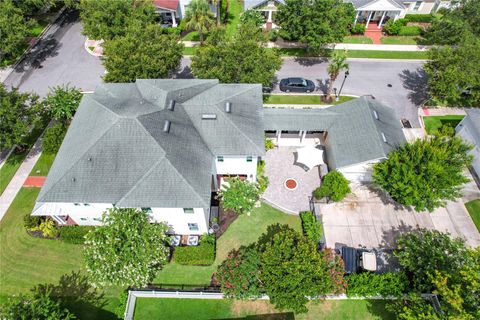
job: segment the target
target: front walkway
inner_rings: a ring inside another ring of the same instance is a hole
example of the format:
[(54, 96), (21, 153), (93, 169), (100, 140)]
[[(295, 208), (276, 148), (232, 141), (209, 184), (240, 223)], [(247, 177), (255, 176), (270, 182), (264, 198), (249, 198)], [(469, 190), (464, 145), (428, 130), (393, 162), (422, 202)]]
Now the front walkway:
[[(262, 197), (266, 202), (279, 209), (288, 213), (297, 214), (302, 211), (306, 211), (310, 210), (309, 201), (313, 191), (320, 185), (320, 178), (318, 166), (313, 169), (306, 171), (298, 165), (294, 164), (295, 160), (294, 152), (297, 148), (282, 147), (278, 147), (267, 152), (265, 159), (265, 173), (269, 180), (269, 185)], [(288, 190), (284, 185), (285, 181), (290, 178), (297, 180), (297, 188), (294, 190)]]
[(371, 22), (368, 26), (365, 31), (364, 36), (368, 37), (372, 40), (373, 44), (379, 45), (377, 44), (382, 44), (381, 39), (383, 35), (382, 33), (382, 29), (380, 28), (379, 30), (377, 23), (375, 23)]

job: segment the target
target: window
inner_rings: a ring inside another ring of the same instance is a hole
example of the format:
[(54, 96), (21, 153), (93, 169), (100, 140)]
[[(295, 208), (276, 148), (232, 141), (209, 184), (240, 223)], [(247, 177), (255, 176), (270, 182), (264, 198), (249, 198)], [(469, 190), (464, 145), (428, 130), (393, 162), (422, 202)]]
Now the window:
[(82, 204), (78, 203), (74, 203), (75, 206), (80, 206)]
[(90, 206), (90, 204), (86, 203), (82, 204), (85, 206)]
[(85, 221), (88, 219), (86, 218), (80, 218), (80, 220)]
[(142, 211), (148, 214), (151, 214), (153, 212), (151, 208), (147, 207), (145, 207), (141, 208)]
[(248, 162), (252, 162), (253, 160), (252, 156), (247, 156), (246, 161)]
[(418, 11), (421, 5), (422, 5), (422, 1), (417, 1), (414, 6), (413, 9), (413, 11)]
[(184, 208), (183, 210), (185, 214), (192, 214), (194, 213), (194, 209), (192, 208)]
[(198, 225), (197, 223), (188, 223), (188, 227), (190, 231), (197, 231), (199, 230)]
[(95, 221), (101, 222), (102, 221), (101, 218), (93, 218), (94, 222)]
[(218, 156), (217, 159), (218, 162), (224, 162), (224, 157), (222, 156)]

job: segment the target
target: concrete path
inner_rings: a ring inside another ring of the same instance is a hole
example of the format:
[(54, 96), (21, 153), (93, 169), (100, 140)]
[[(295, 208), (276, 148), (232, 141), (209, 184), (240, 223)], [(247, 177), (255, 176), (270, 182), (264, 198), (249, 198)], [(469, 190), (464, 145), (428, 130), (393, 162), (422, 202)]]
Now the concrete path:
[(5, 190), (0, 197), (0, 222), (5, 214), (26, 180), (39, 158), (41, 154), (41, 144), (42, 140), (40, 137), (36, 142), (28, 154), (26, 158), (17, 171)]

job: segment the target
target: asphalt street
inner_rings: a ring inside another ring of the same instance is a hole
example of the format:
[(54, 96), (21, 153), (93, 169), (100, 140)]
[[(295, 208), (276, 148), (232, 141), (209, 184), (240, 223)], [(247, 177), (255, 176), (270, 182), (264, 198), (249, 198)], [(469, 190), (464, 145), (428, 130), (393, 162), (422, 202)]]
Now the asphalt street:
[[(104, 69), (99, 58), (89, 55), (84, 48), (85, 37), (81, 33), (81, 26), (76, 13), (69, 13), (60, 18), (30, 54), (5, 81), (5, 85), (18, 87), (22, 91), (35, 92), (41, 96), (46, 95), (51, 87), (64, 84), (69, 84), (80, 88), (84, 91), (93, 91), (101, 81), (101, 77), (104, 73)], [(349, 59), (350, 74), (346, 80), (341, 94), (359, 95), (372, 95), (381, 102), (393, 108), (399, 117), (408, 119), (413, 126), (419, 126), (417, 112), (417, 107), (424, 99), (426, 78), (421, 70), (422, 62), (416, 61), (409, 61), (354, 59)], [(276, 82), (285, 77), (304, 77), (317, 83), (319, 93), (326, 89), (328, 82), (328, 76), (326, 70), (328, 63), (324, 58), (287, 58), (276, 76)], [(180, 70), (174, 77), (181, 78), (190, 78), (190, 58), (183, 58)], [(342, 72), (334, 86), (339, 89), (344, 77)], [(278, 88), (274, 87), (274, 92), (278, 92)]]

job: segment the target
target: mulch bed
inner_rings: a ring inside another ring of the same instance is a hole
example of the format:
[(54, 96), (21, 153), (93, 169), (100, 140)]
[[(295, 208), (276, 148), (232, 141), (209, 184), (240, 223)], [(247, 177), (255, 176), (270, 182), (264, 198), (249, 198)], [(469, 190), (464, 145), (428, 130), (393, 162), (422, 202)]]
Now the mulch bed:
[(216, 234), (217, 240), (226, 231), (232, 222), (236, 220), (238, 216), (234, 211), (230, 210), (225, 210), (220, 205), (219, 212), (219, 220), (218, 222), (219, 228)]

